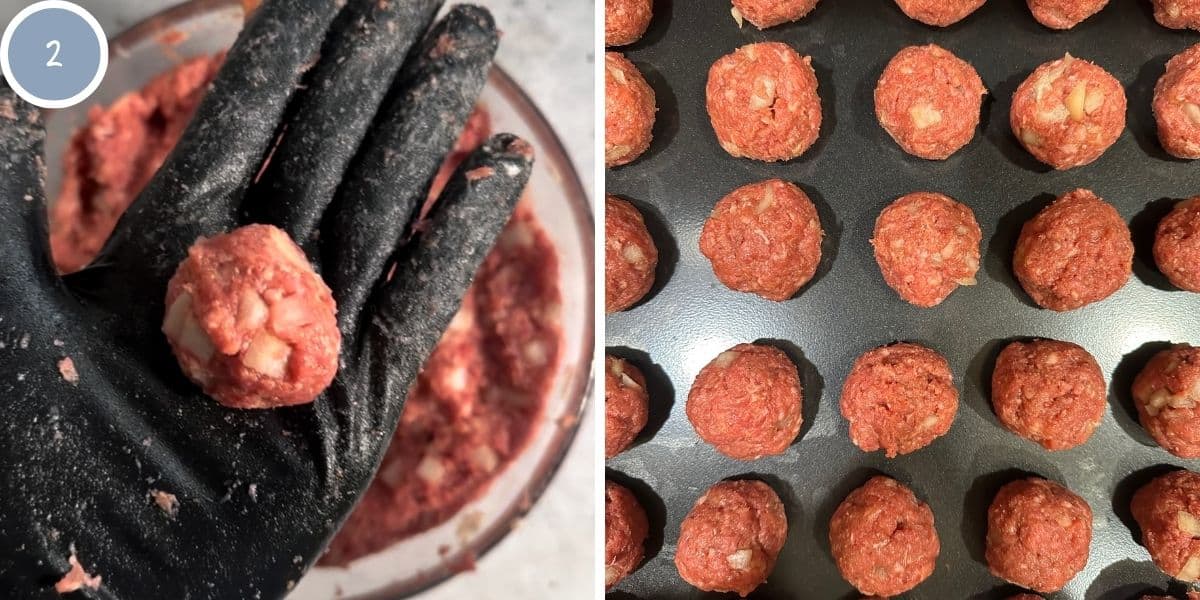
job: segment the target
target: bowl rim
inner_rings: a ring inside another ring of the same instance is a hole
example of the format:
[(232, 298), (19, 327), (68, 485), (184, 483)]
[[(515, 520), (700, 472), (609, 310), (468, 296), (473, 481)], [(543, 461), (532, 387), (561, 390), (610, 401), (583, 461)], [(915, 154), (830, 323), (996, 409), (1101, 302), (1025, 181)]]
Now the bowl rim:
[[(563, 190), (574, 227), (579, 231), (584, 269), (582, 355), (587, 357), (569, 377), (567, 384), (568, 405), (557, 423), (542, 424), (555, 428), (546, 453), (536, 464), (531, 478), (514, 501), (502, 511), (490, 526), (480, 531), (470, 543), (445, 556), (437, 568), (419, 572), (412, 577), (358, 597), (362, 600), (388, 600), (416, 595), (432, 588), (462, 572), (461, 566), (483, 558), (515, 529), (540, 499), (572, 447), (594, 388), (595, 339), (595, 218), (592, 204), (574, 163), (557, 133), (533, 100), (499, 64), (493, 64), (486, 83), (508, 100), (532, 130), (532, 137), (543, 143), (535, 144), (540, 159), (553, 166)], [(111, 37), (109, 42), (113, 57), (119, 57), (147, 39), (154, 39), (173, 23), (194, 18), (205, 13), (237, 7), (244, 9), (245, 0), (185, 0), (138, 21)]]

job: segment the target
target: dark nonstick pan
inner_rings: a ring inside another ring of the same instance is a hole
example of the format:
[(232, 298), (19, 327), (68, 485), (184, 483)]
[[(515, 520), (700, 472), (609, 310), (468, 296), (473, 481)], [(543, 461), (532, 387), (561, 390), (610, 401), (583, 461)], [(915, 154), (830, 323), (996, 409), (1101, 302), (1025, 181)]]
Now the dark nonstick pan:
[[(1171, 341), (1200, 344), (1200, 296), (1174, 290), (1155, 269), (1149, 251), (1155, 225), (1174, 200), (1200, 194), (1199, 165), (1170, 158), (1157, 143), (1150, 106), (1153, 88), (1167, 58), (1200, 40), (1196, 33), (1167, 30), (1154, 22), (1148, 0), (1118, 0), (1071, 31), (1057, 33), (1036, 23), (1022, 0), (992, 0), (966, 20), (943, 30), (911, 21), (889, 0), (827, 0), (801, 22), (763, 31), (735, 25), (725, 1), (691, 2), (657, 0), (651, 28), (639, 43), (625, 50), (656, 91), (659, 109), (652, 148), (634, 164), (607, 171), (607, 192), (626, 197), (642, 209), (662, 254), (656, 286), (640, 305), (606, 318), (608, 352), (631, 358), (647, 375), (651, 392), (651, 422), (636, 446), (607, 463), (609, 478), (628, 484), (649, 511), (651, 527), (647, 562), (613, 591), (609, 597), (655, 599), (716, 597), (695, 590), (679, 578), (672, 561), (681, 521), (703, 490), (725, 477), (756, 476), (771, 484), (787, 504), (789, 536), (772, 576), (753, 596), (765, 598), (858, 598), (840, 577), (828, 550), (828, 520), (845, 494), (880, 472), (905, 482), (933, 508), (942, 545), (937, 569), (909, 598), (1003, 598), (1017, 590), (990, 575), (983, 558), (987, 506), (1000, 485), (1030, 472), (1062, 482), (1089, 502), (1096, 517), (1087, 568), (1053, 598), (1128, 599), (1149, 591), (1183, 592), (1152, 565), (1127, 508), (1136, 487), (1173, 465), (1198, 467), (1156, 447), (1137, 423), (1128, 388), (1133, 377), (1153, 352)], [(774, 176), (798, 183), (818, 206), (826, 236), (823, 261), (814, 280), (790, 301), (776, 303), (728, 290), (717, 281), (697, 247), (700, 228), (716, 201), (735, 187)], [(825, 116), (819, 141), (799, 159), (777, 165), (732, 158), (718, 146), (703, 105), (707, 70), (716, 59), (745, 43), (782, 40), (814, 60)], [(1011, 255), (1021, 224), (1058, 195), (1076, 187), (1088, 187), (1116, 206), (1132, 228), (1137, 253), (1132, 280), (1112, 297), (1074, 312), (1056, 313), (1035, 307), (1011, 274)], [(698, 439), (683, 413), (687, 391), (700, 368), (726, 347), (751, 340), (779, 345), (798, 363), (804, 386), (804, 424), (800, 437), (784, 455), (747, 462), (729, 460)], [(896, 339), (925, 343), (947, 356), (962, 396), (952, 431), (923, 450), (893, 460), (862, 452), (851, 443), (837, 404), (843, 382), (856, 355)], [(1109, 409), (1089, 443), (1053, 454), (1002, 429), (991, 409), (988, 384), (996, 355), (1007, 341), (1035, 335), (1077, 342), (1094, 354), (1109, 381)], [(1036, 66), (1068, 52), (1102, 65), (1125, 85), (1129, 103), (1127, 128), (1114, 146), (1089, 167), (1051, 172), (1020, 147), (1009, 129), (1008, 113), (1014, 89)], [(960, 289), (933, 310), (910, 306), (884, 284), (868, 243), (879, 211), (900, 195), (921, 189), (945, 193), (972, 207), (984, 233), (979, 285)], [(874, 119), (873, 89), (886, 62), (903, 46), (934, 42), (974, 64), (989, 90), (980, 129), (971, 144), (942, 163), (904, 154)]]

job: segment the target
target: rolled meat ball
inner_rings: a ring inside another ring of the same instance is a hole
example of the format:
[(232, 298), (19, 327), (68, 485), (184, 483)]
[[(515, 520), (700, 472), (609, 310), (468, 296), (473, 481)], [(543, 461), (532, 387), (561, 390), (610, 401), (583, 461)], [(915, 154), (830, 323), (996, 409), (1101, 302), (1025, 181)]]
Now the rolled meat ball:
[(784, 352), (771, 346), (755, 344), (739, 344), (723, 352), (701, 369), (690, 389), (686, 404), (686, 415), (701, 438), (723, 454), (735, 459), (752, 460), (765, 455), (782, 454), (797, 437), (802, 421), (802, 395), (800, 378), (796, 367)]
[(1040, 161), (1060, 171), (1092, 163), (1114, 144), (1125, 128), (1126, 96), (1120, 82), (1102, 68), (1088, 61), (1066, 54), (1064, 58), (1042, 64), (1019, 86), (1014, 94), (1010, 111), (1011, 129), (1022, 145)]
[(200, 238), (190, 249), (167, 285), (165, 316), (162, 329), (185, 375), (221, 404), (228, 407), (250, 409), (311, 403), (332, 381), (337, 369), (341, 338), (336, 321), (336, 307), (331, 292), (306, 259), (299, 247), (281, 230), (269, 225), (250, 225), (210, 238)]
[(849, 423), (851, 441), (863, 451), (870, 452), (882, 449), (889, 458), (913, 452), (928, 445), (949, 431), (958, 408), (958, 392), (954, 386), (948, 362), (937, 351), (912, 343), (897, 343), (873, 349), (861, 355), (856, 360), (844, 384), (840, 404), (841, 412)]
[(1085, 500), (1061, 485), (1038, 477), (1031, 477), (1008, 483), (999, 490), (988, 510), (985, 558), (992, 574), (1019, 586), (1043, 593), (1055, 592), (1063, 588), (1087, 563), (1092, 533), (1092, 510)]
[(1200, 474), (1181, 469), (1157, 477), (1137, 490), (1131, 502), (1131, 512), (1141, 532), (1141, 541), (1156, 566), (1172, 578), (1190, 583), (1200, 580)]
[(645, 225), (642, 215), (630, 202), (614, 196), (607, 196), (605, 212), (605, 300), (606, 314), (623, 311), (640, 301), (653, 285), (658, 258), (658, 251)]
[(639, 369), (627, 361), (618, 357), (607, 356), (605, 375), (605, 457), (611, 458), (619, 454), (631, 445), (646, 424), (648, 417), (649, 400), (644, 376)]
[(1200, 292), (1200, 196), (1179, 202), (1160, 222), (1157, 227), (1153, 249), (1156, 264), (1173, 286), (1192, 292)]
[(654, 92), (636, 66), (622, 55), (615, 52), (605, 52), (605, 164), (610, 168), (627, 164), (635, 160), (649, 148), (651, 141), (656, 109)]
[(932, 26), (945, 27), (953, 24), (965, 18), (984, 5), (985, 0), (896, 0), (896, 4), (909, 18)]
[(702, 254), (710, 260), (715, 276), (732, 290), (754, 293), (772, 301), (782, 301), (791, 297), (814, 276), (821, 259), (822, 228), (816, 208), (807, 195), (796, 185), (776, 179), (739, 187), (721, 199), (703, 225), (699, 243)]
[(1200, 348), (1184, 344), (1176, 344), (1155, 354), (1135, 378), (1132, 387), (1132, 394), (1141, 424), (1158, 444), (1173, 455), (1183, 458), (1200, 458)]
[(606, 47), (621, 46), (632, 44), (640, 39), (647, 29), (652, 17), (653, 0), (605, 0), (605, 43)]
[(981, 78), (970, 64), (937, 45), (911, 46), (899, 51), (889, 62), (878, 81), (874, 94), (876, 115), (881, 125), (905, 152), (923, 158), (934, 160), (945, 159), (970, 142), (979, 123), (983, 96), (987, 93)]
[(786, 44), (778, 42), (748, 44), (717, 60), (710, 69), (706, 86), (706, 107), (718, 142), (730, 155), (772, 162), (796, 158), (812, 146), (818, 137), (822, 116), (817, 80), (809, 56), (802, 57)]
[(760, 30), (791, 22), (797, 21), (804, 17), (815, 8), (820, 0), (732, 0), (732, 15), (740, 28), (744, 18)]
[(1187, 29), (1200, 30), (1200, 0), (1151, 0), (1154, 10), (1154, 18), (1160, 25), (1172, 29)]
[(829, 537), (834, 559), (843, 577), (862, 594), (883, 597), (897, 596), (914, 588), (933, 573), (940, 550), (940, 544), (931, 509), (917, 498), (911, 490), (890, 477), (876, 476), (849, 494), (837, 508), (831, 520)]
[(1013, 265), (1015, 274), (1024, 289), (1039, 306), (1055, 311), (1069, 311), (1106, 298), (1121, 288), (1131, 276), (1134, 250), (1130, 230), (1116, 209), (1088, 190), (1077, 189), (1060, 197), (1023, 225), (1014, 253)]
[(1106, 405), (1106, 384), (1098, 363), (1084, 348), (1073, 343), (1046, 339), (1010, 343), (999, 353), (991, 381), (991, 394), (994, 410), (1002, 425), (1014, 433), (1039, 444), (1049, 450), (1063, 450), (1078, 446), (1087, 441), (1102, 419)]
[(766, 484), (759, 481), (742, 480), (721, 482), (712, 486), (696, 502), (682, 523), (675, 556), (675, 564), (682, 579), (703, 591), (736, 592), (743, 598), (764, 582), (771, 572), (787, 537), (787, 522), (783, 504), (775, 492)]
[(1200, 44), (1196, 44), (1177, 54), (1167, 62), (1164, 73), (1156, 83), (1152, 103), (1160, 143), (1168, 153), (1178, 158), (1189, 159), (1200, 158)]
[(1072, 28), (1088, 18), (1099, 12), (1107, 5), (1109, 0), (1026, 0), (1034, 18), (1043, 25), (1051, 29), (1064, 30)]
[(644, 546), (648, 531), (648, 521), (645, 511), (636, 498), (627, 488), (607, 480), (605, 486), (605, 589), (610, 589), (638, 568), (644, 557)]
[(975, 285), (980, 259), (981, 230), (970, 208), (942, 194), (918, 192), (903, 196), (884, 209), (877, 219), (871, 243), (885, 282), (906, 301), (917, 306), (932, 307), (939, 304), (960, 285)]

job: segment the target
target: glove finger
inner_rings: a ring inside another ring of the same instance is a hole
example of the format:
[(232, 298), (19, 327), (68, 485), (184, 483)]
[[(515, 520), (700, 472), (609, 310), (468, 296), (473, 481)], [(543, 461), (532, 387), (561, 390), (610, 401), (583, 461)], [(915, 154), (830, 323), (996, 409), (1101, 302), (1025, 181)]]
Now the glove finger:
[(442, 0), (415, 0), (391, 3), (374, 0), (356, 0), (339, 15), (325, 44), (321, 60), (307, 76), (305, 88), (298, 91), (288, 110), (286, 131), (259, 179), (251, 188), (244, 205), (245, 221), (275, 224), (284, 230), (315, 259), (315, 239), (321, 216), (330, 202), (396, 73), (413, 45), (428, 28)]
[(0, 297), (6, 301), (15, 300), (15, 295), (50, 289), (57, 280), (50, 256), (48, 239), (44, 190), (45, 170), (43, 147), (45, 132), (40, 110), (19, 98), (4, 79), (0, 77), (0, 200), (3, 204), (0, 210)]
[(368, 135), (321, 226), (322, 270), (337, 302), (343, 335), (353, 335), (353, 323), (382, 273), (384, 266), (427, 196), (430, 183), (457, 138), (481, 91), (499, 40), (490, 14), (483, 8), (459, 4), (434, 26), (414, 57), (406, 64), (384, 104), (382, 118)]

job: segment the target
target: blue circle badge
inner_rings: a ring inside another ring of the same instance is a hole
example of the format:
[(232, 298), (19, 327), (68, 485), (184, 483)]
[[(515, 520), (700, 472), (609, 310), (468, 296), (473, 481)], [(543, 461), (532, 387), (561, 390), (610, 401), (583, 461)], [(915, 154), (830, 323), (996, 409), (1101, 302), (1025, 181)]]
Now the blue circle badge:
[(63, 0), (42, 0), (23, 9), (6, 28), (0, 41), (0, 67), (9, 84), (18, 95), (30, 103), (43, 108), (65, 108), (82, 102), (98, 88), (104, 76), (108, 61), (108, 47), (105, 34), (94, 17), (79, 5)]

